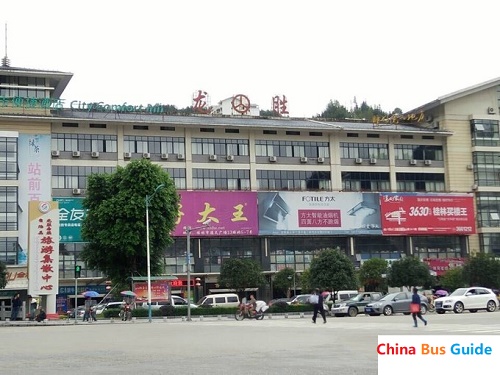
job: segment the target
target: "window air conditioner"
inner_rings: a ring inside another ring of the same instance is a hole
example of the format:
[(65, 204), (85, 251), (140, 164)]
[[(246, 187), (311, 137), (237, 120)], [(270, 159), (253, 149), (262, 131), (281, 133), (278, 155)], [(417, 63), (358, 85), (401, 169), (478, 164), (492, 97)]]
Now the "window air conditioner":
[(80, 195), (81, 193), (81, 189), (77, 188), (75, 188), (72, 190), (72, 194), (75, 195)]
[(51, 153), (52, 156), (55, 157), (59, 157), (60, 155), (60, 151), (56, 150), (52, 150)]
[(270, 156), (269, 159), (270, 162), (277, 162), (277, 157), (275, 156)]
[(80, 151), (73, 151), (72, 154), (73, 157), (80, 157)]
[(375, 158), (370, 158), (370, 164), (376, 164), (377, 163), (377, 159)]
[(361, 158), (356, 158), (355, 161), (356, 164), (361, 164), (363, 161), (363, 159)]
[(160, 157), (160, 158), (165, 160), (168, 159), (168, 153), (162, 153)]
[(97, 158), (99, 157), (99, 153), (98, 151), (94, 151), (91, 153), (91, 157), (93, 158)]
[(413, 159), (412, 158), (409, 162), (410, 165), (417, 165), (417, 160)]
[(430, 160), (425, 160), (424, 163), (427, 167), (428, 166), (432, 165), (432, 161)]
[(301, 157), (300, 160), (301, 163), (307, 163), (308, 161), (307, 157)]
[(129, 159), (131, 158), (131, 153), (129, 152), (124, 152), (124, 158)]
[(177, 155), (177, 159), (179, 160), (183, 160), (185, 159), (185, 155), (180, 153), (178, 154)]
[(151, 156), (150, 153), (146, 152), (142, 154), (142, 157), (146, 159), (150, 159)]
[(495, 114), (495, 109), (492, 107), (488, 107), (487, 111), (488, 113), (489, 114)]
[(323, 157), (318, 157), (317, 162), (320, 163), (324, 163), (325, 162), (325, 158)]
[(226, 158), (227, 161), (234, 161), (234, 156), (232, 155), (227, 155)]
[(212, 161), (216, 161), (217, 159), (217, 155), (213, 154), (209, 156), (209, 160)]

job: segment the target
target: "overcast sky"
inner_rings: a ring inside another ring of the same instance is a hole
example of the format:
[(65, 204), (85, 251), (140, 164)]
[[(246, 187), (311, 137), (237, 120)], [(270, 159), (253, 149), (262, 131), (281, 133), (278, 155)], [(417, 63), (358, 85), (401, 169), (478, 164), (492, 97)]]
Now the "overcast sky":
[(227, 0), (144, 1), (114, 0), (99, 1), (57, 0), (50, 1), (24, 0), (2, 2), (0, 16), (2, 40), (0, 57), (4, 56), (4, 24), (8, 25), (8, 54), (12, 67), (55, 70), (74, 74), (62, 97), (67, 100), (102, 101), (111, 104), (172, 104), (181, 109), (191, 105), (193, 93), (200, 89), (209, 93), (212, 105), (233, 95), (244, 94), (262, 110), (270, 109), (273, 95), (287, 96), (291, 117), (310, 117), (322, 112), (330, 100), (337, 100), (350, 109), (354, 99), (390, 111), (397, 107), (407, 111), (455, 91), (499, 77), (499, 28), (500, 0), (460, 2), (444, 0), (394, 1), (355, 0), (345, 1), (323, 0), (310, 1), (272, 0), (235, 1)]

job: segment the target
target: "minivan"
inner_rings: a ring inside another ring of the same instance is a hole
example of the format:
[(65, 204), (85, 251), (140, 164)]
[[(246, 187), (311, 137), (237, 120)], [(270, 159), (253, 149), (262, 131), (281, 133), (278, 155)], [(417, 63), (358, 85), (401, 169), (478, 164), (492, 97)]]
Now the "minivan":
[(198, 301), (197, 305), (200, 307), (206, 307), (210, 306), (213, 307), (238, 307), (240, 303), (240, 300), (237, 294), (233, 293), (228, 293), (226, 294), (217, 294), (207, 295), (203, 297)]

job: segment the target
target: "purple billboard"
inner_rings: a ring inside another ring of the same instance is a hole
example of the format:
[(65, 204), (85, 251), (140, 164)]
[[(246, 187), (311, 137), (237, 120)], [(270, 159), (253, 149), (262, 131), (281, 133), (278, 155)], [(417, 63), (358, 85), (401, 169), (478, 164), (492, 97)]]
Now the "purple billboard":
[[(172, 235), (175, 237), (187, 236), (184, 229), (187, 226), (192, 227), (191, 236), (206, 237), (253, 236), (258, 236), (257, 192), (213, 192), (191, 191), (180, 191), (179, 217), (177, 221), (177, 225)], [(203, 223), (210, 219), (210, 224), (205, 227)]]

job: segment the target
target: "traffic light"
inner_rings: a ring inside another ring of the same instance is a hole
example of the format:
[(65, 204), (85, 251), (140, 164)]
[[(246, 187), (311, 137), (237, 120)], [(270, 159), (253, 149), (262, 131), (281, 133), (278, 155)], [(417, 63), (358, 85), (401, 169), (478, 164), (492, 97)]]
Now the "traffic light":
[(81, 274), (81, 266), (79, 265), (75, 265), (75, 277), (76, 279), (80, 278)]

